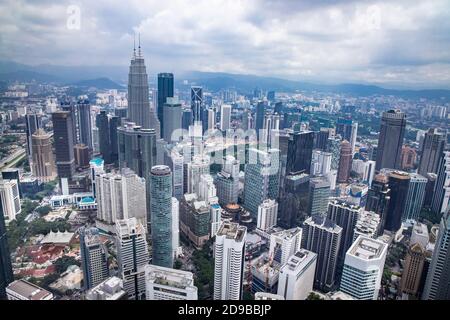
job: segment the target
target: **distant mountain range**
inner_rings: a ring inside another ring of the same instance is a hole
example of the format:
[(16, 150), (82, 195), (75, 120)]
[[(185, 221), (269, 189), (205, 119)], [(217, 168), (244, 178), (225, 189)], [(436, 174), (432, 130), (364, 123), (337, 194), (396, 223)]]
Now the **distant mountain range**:
[[(304, 91), (311, 92), (324, 92), (350, 94), (355, 96), (390, 95), (407, 98), (417, 98), (438, 99), (444, 102), (450, 101), (450, 90), (444, 89), (427, 89), (419, 90), (397, 89), (389, 89), (374, 85), (358, 84), (345, 84), (329, 85), (289, 80), (271, 77), (213, 72), (206, 72), (192, 71), (175, 74), (176, 84), (178, 88), (188, 87), (192, 84), (201, 85), (212, 91), (217, 91), (221, 89), (234, 88), (241, 92), (251, 92), (255, 87), (266, 91), (270, 90), (286, 92)], [(64, 85), (73, 85), (83, 87), (95, 87), (99, 89), (125, 89), (126, 85), (128, 69), (126, 66), (60, 66), (48, 65), (30, 66), (7, 61), (0, 61), (0, 81), (30, 81), (34, 79), (39, 82), (53, 83)], [(152, 78), (153, 72), (149, 71), (150, 81), (155, 82)]]

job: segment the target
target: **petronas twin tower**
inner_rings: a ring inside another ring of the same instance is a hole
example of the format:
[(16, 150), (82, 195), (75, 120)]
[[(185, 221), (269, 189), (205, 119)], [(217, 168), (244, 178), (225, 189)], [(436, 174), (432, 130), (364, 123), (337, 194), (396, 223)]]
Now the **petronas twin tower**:
[(137, 54), (135, 48), (134, 48), (129, 70), (128, 85), (128, 120), (145, 129), (154, 129), (158, 140), (160, 136), (160, 125), (155, 112), (156, 106), (151, 107), (149, 101), (149, 92), (148, 79), (144, 58), (141, 51), (140, 42), (138, 48)]

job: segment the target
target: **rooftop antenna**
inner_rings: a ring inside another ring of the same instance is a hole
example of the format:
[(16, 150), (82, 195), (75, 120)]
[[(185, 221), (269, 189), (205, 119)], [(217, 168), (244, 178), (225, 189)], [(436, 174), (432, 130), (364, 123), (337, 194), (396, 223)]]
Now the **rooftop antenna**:
[(136, 55), (136, 50), (135, 43), (136, 45), (135, 41), (136, 43), (135, 39), (136, 41), (135, 36), (135, 32), (134, 35), (134, 39), (133, 54), (134, 58)]
[(141, 56), (141, 52), (140, 39), (140, 32), (138, 35), (138, 55)]

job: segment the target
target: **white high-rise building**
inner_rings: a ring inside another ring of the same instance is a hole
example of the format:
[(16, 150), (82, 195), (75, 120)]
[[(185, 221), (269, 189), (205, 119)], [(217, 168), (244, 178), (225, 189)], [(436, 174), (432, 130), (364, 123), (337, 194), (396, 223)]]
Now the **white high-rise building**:
[(221, 217), (222, 209), (220, 205), (216, 203), (217, 204), (213, 204), (210, 206), (211, 218), (211, 237), (214, 237), (217, 233), (219, 229), (221, 222)]
[(331, 169), (332, 155), (332, 153), (319, 150), (313, 150), (312, 155), (310, 173), (310, 175), (316, 176), (319, 175), (328, 175)]
[(101, 221), (107, 224), (114, 224), (117, 219), (126, 219), (134, 217), (138, 219), (141, 224), (146, 225), (146, 214), (147, 210), (145, 198), (146, 192), (146, 188), (145, 179), (138, 176), (130, 169), (125, 168), (119, 173), (101, 173), (96, 175), (97, 205), (97, 218)]
[(231, 105), (225, 104), (224, 103), (221, 107), (220, 122), (220, 130), (224, 131), (230, 129), (231, 115)]
[(354, 229), (353, 238), (352, 242), (354, 242), (360, 235), (375, 239), (377, 238), (380, 228), (381, 219), (379, 214), (371, 211), (362, 211), (359, 216)]
[(19, 192), (18, 181), (14, 179), (10, 180), (4, 180), (0, 178), (0, 199), (3, 210), (3, 214), (6, 221), (10, 221), (15, 220), (16, 216), (21, 213), (20, 196)]
[(290, 256), (286, 264), (284, 264), (280, 271), (278, 285), (278, 290), (277, 294), (282, 296), (287, 300), (305, 300), (313, 289), (314, 280), (317, 258), (317, 254), (304, 249), (299, 249), (294, 255)]
[(191, 272), (152, 265), (146, 265), (145, 270), (146, 300), (198, 300), (197, 288), (194, 284), (193, 274)]
[(209, 109), (208, 110), (208, 130), (212, 130), (215, 129), (215, 119), (216, 117), (215, 110), (211, 108)]
[(236, 223), (227, 222), (223, 222), (220, 227), (216, 235), (214, 250), (215, 265), (214, 274), (214, 300), (239, 300), (242, 298), (243, 270), (245, 254), (245, 241), (247, 228)]
[(295, 252), (299, 251), (301, 247), (302, 233), (302, 229), (298, 227), (273, 233), (270, 235), (270, 239), (269, 256), (275, 261), (276, 261), (282, 265), (286, 263), (290, 256), (296, 253)]
[(199, 194), (199, 187), (201, 175), (206, 174), (210, 174), (210, 157), (206, 155), (200, 155), (195, 155), (190, 163), (187, 164), (187, 193), (194, 193)]
[(178, 152), (174, 150), (171, 151), (169, 162), (169, 166), (172, 171), (172, 180), (173, 196), (179, 200), (180, 200), (183, 195), (184, 172), (184, 159), (182, 155)]
[(355, 152), (355, 148), (357, 137), (358, 124), (357, 122), (353, 122), (351, 128), (351, 134), (350, 141), (349, 141), (351, 145), (352, 149), (352, 154), (356, 153)]
[(258, 210), (257, 224), (257, 228), (261, 230), (266, 231), (273, 227), (277, 224), (278, 204), (275, 200), (270, 199), (266, 199), (259, 205)]
[(199, 200), (205, 201), (208, 204), (218, 203), (218, 199), (216, 195), (216, 188), (214, 184), (214, 180), (210, 174), (202, 174), (200, 177), (199, 188), (198, 186), (199, 191), (198, 194)]
[(126, 220), (116, 220), (116, 240), (117, 254), (119, 270), (119, 274), (123, 281), (123, 289), (127, 292), (129, 299), (136, 300), (142, 300), (145, 296), (145, 271), (143, 267), (148, 264), (149, 257), (146, 239), (146, 230), (142, 224), (135, 218), (131, 218)]
[(340, 286), (341, 291), (359, 300), (377, 300), (380, 288), (388, 245), (384, 242), (363, 236), (359, 236), (349, 249), (346, 254)]
[(179, 239), (179, 201), (174, 197), (172, 197), (172, 220), (171, 218), (172, 224), (172, 249), (174, 254), (174, 258), (175, 258), (181, 253), (182, 247), (180, 246)]

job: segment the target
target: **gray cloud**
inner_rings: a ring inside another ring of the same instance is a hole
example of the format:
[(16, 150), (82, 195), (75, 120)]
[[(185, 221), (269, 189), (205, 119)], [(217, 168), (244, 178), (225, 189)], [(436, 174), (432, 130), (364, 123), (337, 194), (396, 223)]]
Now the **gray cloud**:
[[(450, 87), (450, 6), (447, 0), (424, 1), (378, 1), (374, 0), (358, 1), (320, 0), (311, 1), (241, 0), (173, 0), (91, 1), (58, 1), (4, 0), (0, 5), (0, 59), (30, 64), (95, 65), (127, 65), (131, 53), (134, 33), (140, 33), (148, 67), (155, 71), (177, 71), (192, 70), (234, 72), (283, 77), (291, 79), (330, 82), (366, 82), (400, 86), (425, 86)], [(68, 5), (78, 5), (81, 11), (81, 30), (71, 30), (66, 27)]]

